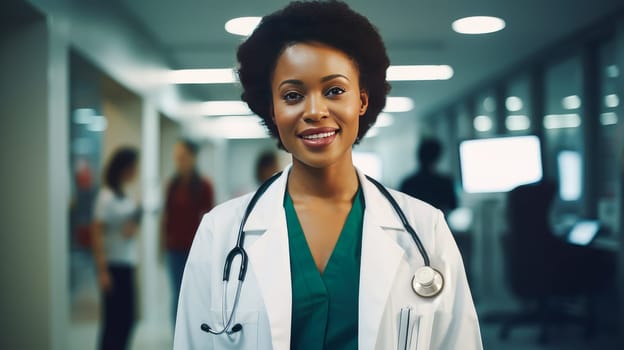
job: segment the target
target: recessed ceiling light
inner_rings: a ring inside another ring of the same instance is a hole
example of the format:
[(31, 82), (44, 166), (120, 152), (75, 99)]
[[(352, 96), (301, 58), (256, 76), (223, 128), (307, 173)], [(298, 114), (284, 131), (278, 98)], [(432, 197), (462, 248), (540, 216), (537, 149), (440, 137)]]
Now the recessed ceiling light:
[(600, 123), (603, 125), (614, 125), (618, 123), (618, 117), (616, 113), (612, 112), (606, 112), (601, 114), (600, 119)]
[(606, 73), (609, 78), (617, 78), (619, 75), (619, 69), (617, 65), (613, 64), (606, 67)]
[(516, 131), (527, 130), (530, 128), (531, 122), (530, 124), (530, 119), (525, 115), (510, 115), (506, 117), (505, 123), (507, 130), (512, 131)]
[(374, 128), (369, 129), (366, 134), (365, 137), (366, 138), (372, 138), (378, 136), (380, 131), (380, 128), (372, 127)]
[(233, 139), (253, 139), (268, 138), (269, 135), (265, 127), (261, 123), (261, 119), (258, 117), (253, 115), (251, 116), (229, 116), (217, 117), (203, 120), (197, 128), (203, 137)]
[(226, 22), (225, 27), (226, 31), (232, 34), (244, 36), (249, 36), (257, 26), (260, 22), (262, 18), (260, 17), (241, 17), (235, 18), (230, 20)]
[(164, 79), (166, 83), (173, 84), (210, 84), (233, 83), (237, 81), (236, 75), (232, 68), (219, 68), (215, 69), (192, 69), (172, 70), (167, 73)]
[(79, 124), (83, 124), (85, 125), (91, 123), (92, 118), (96, 113), (94, 109), (88, 108), (79, 108), (74, 111), (73, 118), (74, 123)]
[(407, 81), (430, 80), (449, 80), (454, 74), (452, 67), (448, 65), (395, 65), (389, 67), (386, 73), (388, 81)]
[(383, 112), (379, 114), (377, 119), (374, 125), (376, 127), (386, 127), (391, 126), (394, 122), (394, 118), (391, 114)]
[(484, 115), (480, 115), (476, 117), (475, 117), (473, 121), (473, 125), (475, 129), (476, 130), (480, 132), (487, 132), (491, 130), (493, 126), (493, 124), (492, 119), (488, 116)]
[(561, 102), (564, 109), (571, 110), (577, 109), (581, 107), (581, 100), (579, 96), (577, 95), (570, 95), (570, 96), (563, 97)]
[(617, 94), (610, 94), (605, 96), (605, 106), (610, 108), (614, 108), (618, 106), (619, 104), (619, 98)]
[(474, 16), (470, 17), (465, 17), (457, 20), (452, 23), (453, 30), (459, 33), (464, 34), (483, 34), (496, 32), (501, 30), (505, 28), (505, 21), (501, 18), (489, 16)]
[(508, 111), (515, 112), (519, 111), (523, 108), (523, 104), (522, 99), (516, 96), (508, 96), (505, 102), (506, 107)]
[(399, 112), (406, 112), (411, 111), (414, 107), (414, 103), (412, 99), (408, 97), (386, 97), (386, 105), (383, 111), (388, 113)]
[(208, 116), (220, 116), (243, 115), (250, 115), (252, 113), (247, 104), (243, 101), (229, 100), (227, 101), (216, 101), (194, 102), (189, 102), (180, 106), (178, 111), (180, 115), (189, 117)]
[(88, 130), (95, 132), (104, 132), (107, 128), (108, 122), (107, 124), (107, 119), (103, 116), (92, 116), (92, 119), (90, 123), (86, 126)]
[(492, 113), (493, 112), (496, 110), (496, 103), (495, 99), (491, 96), (489, 96), (483, 99), (482, 105), (485, 111), (488, 112)]
[(581, 119), (578, 114), (572, 113), (574, 114), (553, 114), (544, 116), (543, 124), (546, 129), (574, 128), (581, 126)]
[[(162, 81), (167, 84), (221, 84), (236, 83), (238, 80), (234, 69), (230, 68), (214, 68), (212, 69), (189, 69), (173, 70), (167, 71)], [(409, 81), (432, 80), (449, 80), (454, 74), (452, 67), (445, 65), (404, 65), (402, 66), (390, 66), (387, 70), (387, 81)]]

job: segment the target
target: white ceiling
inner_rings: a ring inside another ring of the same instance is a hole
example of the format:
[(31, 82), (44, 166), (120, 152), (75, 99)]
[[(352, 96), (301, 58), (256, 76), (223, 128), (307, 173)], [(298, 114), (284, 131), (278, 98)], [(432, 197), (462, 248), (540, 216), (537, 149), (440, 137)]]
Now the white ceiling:
[[(347, 2), (355, 9), (368, 17), (379, 29), (386, 43), (392, 64), (450, 64), (455, 70), (454, 78), (447, 81), (413, 82), (393, 82), (392, 96), (408, 96), (414, 99), (416, 107), (409, 115), (424, 114), (475, 85), (496, 75), (562, 38), (567, 37), (608, 15), (624, 8), (623, 0), (529, 0), (515, 1), (489, 0), (387, 0), (381, 1), (357, 0)], [(234, 67), (235, 63), (235, 51), (242, 38), (225, 32), (224, 23), (231, 18), (245, 16), (262, 16), (282, 7), (288, 2), (279, 0), (249, 1), (233, 0), (223, 1), (201, 0), (118, 0), (123, 11), (127, 11), (129, 20), (148, 34), (161, 46), (164, 54), (175, 69)], [(476, 36), (459, 35), (451, 30), (452, 20), (471, 15), (490, 15), (502, 17), (508, 25), (502, 32)], [(239, 99), (240, 88), (234, 84), (226, 85), (191, 86), (194, 96), (201, 100)]]

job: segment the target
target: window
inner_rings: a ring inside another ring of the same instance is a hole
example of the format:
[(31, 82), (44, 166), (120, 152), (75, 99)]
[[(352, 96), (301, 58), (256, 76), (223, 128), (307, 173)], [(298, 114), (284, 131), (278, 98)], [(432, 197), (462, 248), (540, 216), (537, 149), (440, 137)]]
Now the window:
[(621, 163), (618, 155), (622, 148), (622, 115), (617, 114), (621, 109), (622, 97), (617, 92), (617, 85), (622, 76), (622, 67), (616, 60), (616, 45), (613, 39), (600, 46), (598, 54), (598, 80), (599, 124), (597, 130), (597, 157), (597, 170), (594, 176), (595, 180), (597, 200), (597, 210), (598, 216), (607, 227), (616, 230), (618, 226), (617, 198), (620, 191), (619, 167)]
[(530, 85), (528, 76), (523, 76), (515, 80), (511, 81), (507, 89), (507, 92), (504, 103), (505, 107), (505, 129), (509, 134), (516, 135), (524, 135), (531, 134), (533, 129), (532, 129), (530, 113), (531, 109), (530, 92)]
[(560, 173), (557, 164), (560, 153), (564, 151), (571, 151), (578, 152), (583, 156), (583, 135), (581, 127), (582, 85), (582, 71), (580, 57), (576, 56), (552, 66), (545, 72), (545, 113), (543, 119), (546, 165), (546, 173), (549, 178), (560, 179), (572, 174)]
[(482, 137), (492, 136), (496, 134), (497, 127), (496, 122), (496, 100), (492, 92), (488, 92), (476, 98), (475, 113), (473, 121), (473, 126), (477, 136)]

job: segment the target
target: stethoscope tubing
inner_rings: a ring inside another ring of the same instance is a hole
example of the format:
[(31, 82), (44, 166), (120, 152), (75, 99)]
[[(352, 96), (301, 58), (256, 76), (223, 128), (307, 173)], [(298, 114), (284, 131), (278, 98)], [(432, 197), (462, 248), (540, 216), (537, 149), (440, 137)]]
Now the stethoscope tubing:
[(373, 183), (390, 203), (396, 213), (399, 217), (405, 229), (409, 232), (415, 243), (424, 261), (424, 265), (430, 267), (431, 265), (429, 256), (422, 242), (417, 234), (407, 219), (403, 211), (390, 192), (380, 183), (371, 177), (365, 174), (366, 179)]
[[(214, 331), (205, 323), (201, 324), (201, 329), (206, 332), (216, 335), (225, 333), (230, 334), (234, 333), (242, 329), (242, 325), (237, 324), (230, 330), (228, 330), (234, 319), (234, 315), (239, 302), (242, 285), (245, 279), (248, 265), (248, 257), (244, 247), (244, 242), (245, 236), (244, 227), (249, 216), (260, 198), (274, 181), (281, 176), (282, 172), (279, 172), (263, 183), (254, 194), (250, 200), (242, 217), (235, 246), (227, 255), (224, 266), (223, 276), (222, 320), (224, 327), (219, 331)], [(410, 234), (418, 249), (423, 259), (425, 267), (430, 268), (443, 279), (442, 275), (431, 267), (430, 258), (420, 238), (407, 219), (403, 211), (391, 193), (380, 183), (368, 175), (365, 175), (366, 179), (372, 183), (384, 196), (389, 202), (398, 216), (406, 230)], [(228, 318), (227, 313), (227, 288), (229, 281), (232, 264), (236, 256), (240, 256), (241, 260), (236, 291), (235, 295), (234, 304)], [(425, 295), (414, 289), (416, 293), (424, 297), (431, 297), (437, 295), (442, 287), (440, 286), (438, 290), (430, 295)]]

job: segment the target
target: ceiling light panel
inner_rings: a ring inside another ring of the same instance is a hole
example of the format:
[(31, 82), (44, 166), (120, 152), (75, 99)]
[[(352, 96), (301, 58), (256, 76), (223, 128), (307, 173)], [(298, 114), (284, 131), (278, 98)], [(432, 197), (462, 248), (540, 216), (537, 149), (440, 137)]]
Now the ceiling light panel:
[(407, 112), (411, 111), (414, 107), (414, 103), (412, 99), (408, 97), (386, 97), (386, 105), (382, 112), (392, 113), (401, 112)]
[(259, 24), (262, 18), (260, 17), (240, 17), (229, 20), (225, 24), (225, 30), (232, 34), (243, 36), (249, 36)]
[(181, 105), (179, 109), (179, 114), (188, 117), (211, 116), (242, 115), (250, 115), (252, 113), (247, 104), (242, 101), (230, 100), (232, 101), (217, 101), (195, 102), (191, 102)]
[(452, 29), (456, 32), (462, 34), (484, 34), (496, 32), (501, 30), (505, 28), (506, 24), (504, 20), (500, 18), (496, 17), (488, 16), (473, 16), (469, 17), (465, 17), (457, 20), (452, 23)]
[(447, 80), (452, 78), (454, 74), (454, 71), (452, 67), (448, 65), (397, 65), (388, 67), (386, 74), (386, 79), (389, 81), (408, 81), (431, 80)]
[(170, 84), (214, 84), (233, 83), (237, 82), (236, 74), (232, 68), (218, 68), (214, 69), (193, 69), (173, 70), (168, 72), (166, 76), (165, 81)]

